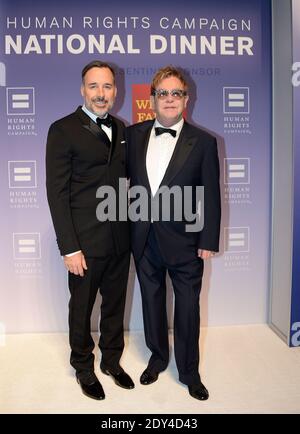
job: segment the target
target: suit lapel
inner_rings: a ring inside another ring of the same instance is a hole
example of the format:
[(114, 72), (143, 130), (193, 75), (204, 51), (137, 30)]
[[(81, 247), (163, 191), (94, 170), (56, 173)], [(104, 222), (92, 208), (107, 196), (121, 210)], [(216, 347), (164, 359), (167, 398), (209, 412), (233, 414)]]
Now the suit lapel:
[(110, 147), (110, 142), (108, 137), (104, 131), (94, 122), (89, 117), (81, 108), (80, 106), (76, 111), (76, 112), (80, 119), (82, 124), (82, 127), (99, 139), (105, 142), (106, 145)]
[(174, 178), (184, 165), (194, 146), (196, 142), (196, 138), (194, 134), (189, 134), (189, 125), (185, 121), (179, 137), (176, 144), (173, 154), (169, 163), (167, 169), (160, 185), (160, 186), (165, 185), (169, 185), (173, 178)]
[(149, 140), (152, 127), (153, 127), (154, 121), (150, 123), (150, 125), (146, 127), (148, 128), (142, 128), (142, 125), (137, 131), (137, 143), (139, 143), (139, 146), (137, 146), (137, 161), (142, 163), (141, 164), (137, 169), (139, 172), (141, 180), (141, 184), (145, 186), (150, 193), (151, 191), (150, 185), (147, 173), (146, 162), (146, 158)]
[(117, 125), (115, 122), (113, 116), (112, 118), (112, 140), (110, 146), (108, 162), (108, 164), (110, 163), (114, 150), (117, 142), (118, 130)]

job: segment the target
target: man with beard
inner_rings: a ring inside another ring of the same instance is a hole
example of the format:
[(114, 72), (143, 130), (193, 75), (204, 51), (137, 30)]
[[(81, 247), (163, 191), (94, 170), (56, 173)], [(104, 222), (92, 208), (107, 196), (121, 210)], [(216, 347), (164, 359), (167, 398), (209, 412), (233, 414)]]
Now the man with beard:
[(99, 61), (94, 61), (83, 67), (81, 89), (84, 105), (78, 107), (75, 112), (53, 123), (50, 127), (48, 135), (46, 157), (47, 196), (57, 239), (58, 246), (68, 272), (70, 293), (69, 314), (69, 338), (71, 349), (70, 363), (76, 371), (76, 376), (84, 394), (95, 399), (104, 399), (105, 395), (102, 387), (94, 372), (94, 342), (91, 336), (90, 323), (91, 315), (96, 296), (99, 288), (102, 295), (99, 345), (102, 355), (100, 366), (102, 373), (111, 376), (117, 385), (123, 388), (132, 389), (134, 384), (129, 376), (121, 367), (119, 363), (124, 347), (123, 321), (129, 265), (129, 242), (128, 223), (117, 221), (99, 221), (96, 216), (96, 208), (100, 201), (96, 197), (96, 192), (99, 187), (106, 185), (113, 187), (118, 196), (119, 178), (125, 178), (125, 158), (124, 123), (108, 113), (113, 106), (117, 93), (114, 71), (110, 65)]

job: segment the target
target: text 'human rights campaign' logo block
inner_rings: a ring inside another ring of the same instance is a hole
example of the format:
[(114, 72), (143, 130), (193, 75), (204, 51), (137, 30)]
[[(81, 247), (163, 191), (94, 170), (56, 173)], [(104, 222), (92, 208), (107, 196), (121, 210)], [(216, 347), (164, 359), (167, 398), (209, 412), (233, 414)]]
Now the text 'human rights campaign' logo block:
[(7, 87), (7, 115), (35, 115), (35, 102), (34, 87)]
[(8, 161), (9, 186), (9, 188), (37, 188), (36, 171), (36, 161), (32, 160), (33, 161)]
[(249, 252), (250, 248), (250, 227), (225, 227), (224, 229), (225, 253), (236, 253)]
[(14, 259), (24, 259), (28, 260), (39, 259), (41, 258), (40, 237), (40, 233), (13, 233), (13, 243)]
[(250, 104), (249, 87), (223, 87), (223, 108), (224, 114), (250, 114)]
[(250, 184), (250, 158), (225, 158), (224, 161), (225, 162), (224, 167), (224, 184)]

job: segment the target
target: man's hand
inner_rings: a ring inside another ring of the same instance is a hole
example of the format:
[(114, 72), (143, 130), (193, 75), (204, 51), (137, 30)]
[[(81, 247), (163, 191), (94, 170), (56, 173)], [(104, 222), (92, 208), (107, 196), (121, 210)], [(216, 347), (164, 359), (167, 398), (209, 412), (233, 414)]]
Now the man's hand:
[(65, 266), (70, 273), (74, 273), (76, 275), (80, 275), (82, 278), (84, 275), (84, 270), (87, 270), (87, 267), (86, 262), (84, 256), (82, 252), (79, 252), (71, 256), (65, 256), (63, 257)]
[(202, 249), (198, 249), (198, 257), (202, 258), (203, 259), (208, 259), (214, 256), (215, 254), (215, 252)]

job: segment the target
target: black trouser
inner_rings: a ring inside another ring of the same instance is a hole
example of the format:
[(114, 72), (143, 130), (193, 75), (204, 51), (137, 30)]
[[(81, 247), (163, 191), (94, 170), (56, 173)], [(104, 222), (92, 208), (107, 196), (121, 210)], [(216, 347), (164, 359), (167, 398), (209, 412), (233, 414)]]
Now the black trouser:
[(148, 365), (148, 369), (153, 372), (160, 372), (167, 368), (169, 357), (168, 330), (166, 302), (166, 270), (170, 274), (175, 296), (174, 325), (174, 346), (175, 358), (179, 374), (179, 380), (183, 383), (189, 385), (200, 383), (200, 376), (198, 371), (199, 357), (200, 312), (199, 301), (203, 270), (203, 261), (196, 256), (193, 260), (187, 263), (169, 266), (163, 259), (158, 246), (153, 228), (151, 228), (142, 258), (136, 262), (136, 269), (141, 289), (145, 338), (146, 344), (152, 353)]
[(71, 295), (69, 306), (69, 337), (71, 349), (71, 355), (70, 362), (76, 371), (78, 376), (82, 378), (89, 372), (94, 371), (94, 357), (93, 352), (94, 346), (94, 342), (91, 335), (90, 324), (92, 311), (99, 288), (102, 297), (100, 321), (100, 334), (99, 347), (102, 353), (102, 357), (101, 364), (115, 371), (119, 371), (119, 361), (121, 357), (124, 346), (124, 339), (123, 326), (126, 292), (128, 277), (130, 254), (127, 252), (119, 256), (111, 256), (92, 258), (85, 258), (88, 268), (84, 273), (84, 277), (77, 276), (73, 274), (69, 273), (69, 287)]

